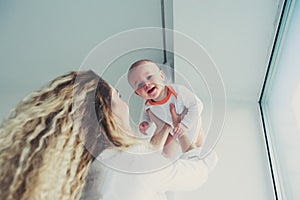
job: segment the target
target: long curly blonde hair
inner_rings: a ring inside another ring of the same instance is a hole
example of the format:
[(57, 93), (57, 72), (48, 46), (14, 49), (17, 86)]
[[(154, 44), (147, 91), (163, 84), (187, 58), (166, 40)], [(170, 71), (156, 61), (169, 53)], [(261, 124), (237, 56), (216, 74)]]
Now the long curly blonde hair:
[(72, 72), (54, 79), (49, 85), (38, 91), (33, 93), (19, 103), (7, 119), (3, 120), (0, 129), (0, 199), (6, 199), (10, 200), (21, 199), (79, 199), (84, 186), (87, 173), (90, 165), (94, 158), (109, 146), (124, 148), (134, 143), (134, 139), (119, 128), (114, 119), (111, 108), (111, 89), (110, 85), (92, 71), (80, 71), (78, 72)]

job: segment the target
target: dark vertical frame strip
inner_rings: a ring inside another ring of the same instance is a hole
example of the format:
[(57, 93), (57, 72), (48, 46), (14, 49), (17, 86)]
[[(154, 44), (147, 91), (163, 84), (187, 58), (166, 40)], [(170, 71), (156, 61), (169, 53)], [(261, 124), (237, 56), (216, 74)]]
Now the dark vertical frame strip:
[(266, 148), (267, 152), (268, 160), (271, 174), (273, 186), (275, 196), (276, 200), (279, 200), (278, 195), (278, 187), (275, 180), (275, 176), (273, 166), (272, 156), (270, 152), (270, 148), (268, 136), (266, 133), (266, 127), (264, 115), (262, 106), (263, 105), (259, 104), (259, 108), (261, 116), (261, 117), (263, 128), (265, 143)]
[(163, 51), (163, 55), (164, 59), (163, 64), (166, 64), (167, 62), (167, 58), (166, 43), (166, 36), (165, 29), (166, 27), (165, 22), (166, 24), (165, 19), (165, 7), (164, 2), (165, 4), (164, 0), (161, 0), (161, 9), (162, 25), (162, 32), (163, 42), (163, 46), (164, 50)]
[(280, 17), (279, 23), (278, 24), (276, 33), (273, 46), (272, 47), (270, 58), (268, 64), (267, 69), (263, 83), (262, 88), (259, 99), (259, 104), (261, 104), (263, 100), (264, 95), (266, 90), (267, 85), (270, 78), (270, 70), (272, 66), (273, 60), (276, 57), (275, 52), (278, 47), (280, 44), (280, 36), (283, 31), (284, 31), (285, 25), (284, 27), (285, 21), (285, 17), (290, 10), (291, 1), (289, 0), (285, 0), (284, 3)]

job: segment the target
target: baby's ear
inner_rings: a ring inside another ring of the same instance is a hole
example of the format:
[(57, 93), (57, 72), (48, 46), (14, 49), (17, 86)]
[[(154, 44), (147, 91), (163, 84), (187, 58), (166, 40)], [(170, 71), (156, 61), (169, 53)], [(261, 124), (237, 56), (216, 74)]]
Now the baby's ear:
[(161, 71), (160, 69), (160, 75), (163, 81), (165, 81), (165, 74), (162, 69)]

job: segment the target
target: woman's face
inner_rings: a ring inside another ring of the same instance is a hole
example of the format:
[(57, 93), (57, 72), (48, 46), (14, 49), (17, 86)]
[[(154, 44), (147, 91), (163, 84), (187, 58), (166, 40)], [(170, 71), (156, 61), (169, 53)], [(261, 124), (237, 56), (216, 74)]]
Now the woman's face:
[(112, 110), (113, 113), (117, 122), (121, 127), (122, 128), (128, 131), (132, 130), (131, 129), (129, 121), (129, 108), (127, 104), (124, 100), (121, 99), (121, 95), (120, 94), (115, 88), (111, 87), (112, 89)]

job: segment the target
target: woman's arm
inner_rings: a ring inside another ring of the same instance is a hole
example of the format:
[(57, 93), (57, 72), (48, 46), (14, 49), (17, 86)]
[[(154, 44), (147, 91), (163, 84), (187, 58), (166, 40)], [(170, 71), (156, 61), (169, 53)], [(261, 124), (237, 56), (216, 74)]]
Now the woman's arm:
[(165, 143), (168, 137), (169, 133), (171, 129), (171, 127), (170, 125), (163, 122), (159, 119), (158, 119), (149, 109), (148, 114), (150, 118), (155, 124), (157, 128), (156, 129), (152, 137), (151, 138), (150, 142), (155, 148), (159, 149), (163, 149)]
[[(174, 134), (175, 139), (178, 137), (182, 151), (182, 152), (186, 152), (197, 147), (194, 143), (192, 143), (186, 133), (187, 129), (183, 129), (184, 133), (181, 135)], [(182, 120), (188, 112), (188, 109), (184, 108), (186, 109), (180, 114), (177, 114), (176, 111), (175, 106), (172, 104), (170, 104), (170, 111), (172, 118), (173, 123), (176, 128), (178, 125)]]
[[(160, 149), (164, 149), (164, 154), (168, 157), (172, 157), (176, 156), (179, 152), (179, 145), (176, 139), (176, 135), (175, 137), (173, 136), (169, 133), (171, 128), (170, 125), (169, 125), (162, 121), (158, 118), (149, 110), (148, 109), (148, 114), (150, 118), (155, 124), (157, 128), (155, 132), (150, 141), (151, 144), (156, 148)], [(175, 108), (175, 107), (172, 103), (170, 106), (170, 111), (172, 118), (172, 119), (174, 126), (181, 122), (181, 121), (184, 117), (188, 111), (186, 108), (181, 114), (177, 114)], [(186, 134), (184, 133), (182, 137), (181, 137), (179, 141), (182, 145), (182, 143), (187, 144), (183, 151), (185, 152), (193, 148), (191, 145), (190, 141)]]

